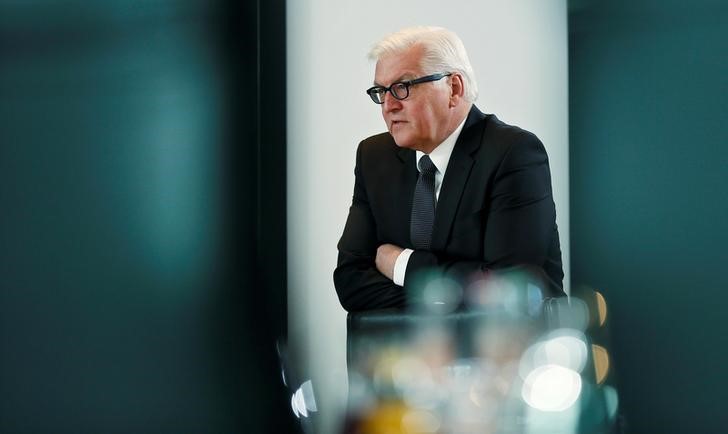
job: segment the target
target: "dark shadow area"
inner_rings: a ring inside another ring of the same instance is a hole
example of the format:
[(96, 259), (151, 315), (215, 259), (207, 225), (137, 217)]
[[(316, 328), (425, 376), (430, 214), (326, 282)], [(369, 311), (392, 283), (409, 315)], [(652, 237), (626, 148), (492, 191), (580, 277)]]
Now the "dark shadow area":
[(297, 432), (278, 364), (275, 341), (286, 332), (285, 231), (285, 2), (160, 0), (153, 2), (0, 2), (0, 309), (0, 431), (4, 433)]

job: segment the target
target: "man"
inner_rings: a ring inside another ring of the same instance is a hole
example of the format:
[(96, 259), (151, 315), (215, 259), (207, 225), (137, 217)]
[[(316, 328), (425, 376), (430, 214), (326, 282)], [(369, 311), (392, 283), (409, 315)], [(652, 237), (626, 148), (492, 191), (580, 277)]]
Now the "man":
[(353, 200), (343, 234), (338, 244), (339, 256), (334, 281), (342, 307), (351, 312), (392, 307), (405, 307), (414, 302), (413, 290), (428, 275), (447, 275), (464, 283), (494, 270), (523, 267), (541, 274), (553, 296), (561, 293), (563, 273), (547, 155), (542, 144), (533, 134), (502, 122), (493, 115), (484, 115), (473, 103), (477, 96), (477, 87), (467, 54), (459, 38), (445, 28), (417, 27), (402, 30), (383, 39), (369, 53), (376, 62), (374, 86), (366, 92), (380, 106), (388, 131), (361, 141), (357, 151)]

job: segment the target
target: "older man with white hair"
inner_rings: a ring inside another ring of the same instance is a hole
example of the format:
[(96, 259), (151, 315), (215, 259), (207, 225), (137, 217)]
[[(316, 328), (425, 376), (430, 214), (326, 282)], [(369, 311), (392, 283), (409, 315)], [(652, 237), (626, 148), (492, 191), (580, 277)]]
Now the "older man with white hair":
[(384, 38), (370, 51), (370, 58), (376, 61), (374, 85), (365, 92), (381, 109), (388, 131), (363, 140), (357, 150), (353, 199), (344, 231), (338, 245), (339, 257), (333, 280), (342, 306), (350, 312), (396, 307), (403, 308), (417, 302), (418, 288), (434, 277), (447, 276), (464, 285), (493, 271), (522, 267), (538, 274), (544, 283), (545, 295), (562, 295), (563, 270), (547, 154), (540, 140), (530, 132), (504, 123), (491, 114), (484, 114), (474, 105), (478, 89), (469, 59), (461, 40), (451, 31), (436, 27), (416, 27), (401, 30)]

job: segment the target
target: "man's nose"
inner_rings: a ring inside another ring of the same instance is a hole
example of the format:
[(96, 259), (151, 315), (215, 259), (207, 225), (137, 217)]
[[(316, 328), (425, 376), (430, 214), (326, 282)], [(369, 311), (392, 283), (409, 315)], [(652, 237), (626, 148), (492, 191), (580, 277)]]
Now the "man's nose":
[(391, 91), (384, 93), (382, 107), (385, 112), (395, 111), (401, 108), (401, 101), (397, 99), (392, 96)]

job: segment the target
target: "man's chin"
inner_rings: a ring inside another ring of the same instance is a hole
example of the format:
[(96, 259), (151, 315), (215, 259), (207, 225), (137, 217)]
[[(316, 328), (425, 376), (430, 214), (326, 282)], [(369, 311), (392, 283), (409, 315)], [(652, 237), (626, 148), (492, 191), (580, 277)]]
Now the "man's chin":
[(398, 147), (408, 149), (414, 149), (414, 146), (411, 144), (405, 143), (407, 144), (402, 144), (399, 142), (395, 141), (395, 143)]
[(403, 148), (411, 149), (412, 148), (414, 144), (406, 137), (401, 137), (403, 136), (393, 134), (392, 136), (393, 136), (395, 143), (398, 147)]

